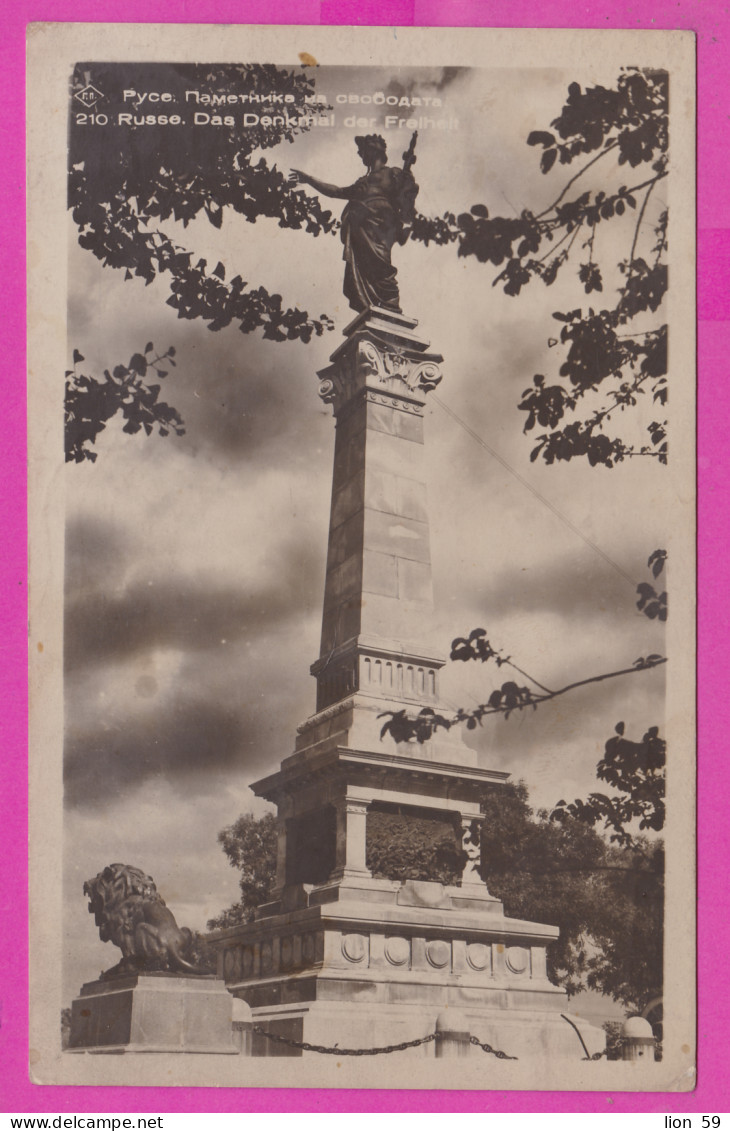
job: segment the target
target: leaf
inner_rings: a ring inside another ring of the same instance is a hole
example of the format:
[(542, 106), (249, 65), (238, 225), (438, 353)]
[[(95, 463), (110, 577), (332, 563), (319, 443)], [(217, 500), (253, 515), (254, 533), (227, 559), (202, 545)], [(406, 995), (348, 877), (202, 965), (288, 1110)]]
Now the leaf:
[(651, 567), (654, 578), (658, 578), (664, 568), (667, 557), (667, 552), (663, 549), (657, 549), (648, 557), (647, 565)]
[(79, 349), (74, 349), (73, 354), (73, 361), (74, 365), (81, 362), (85, 360), (84, 356), (77, 350)]
[(147, 362), (145, 357), (139, 353), (135, 353), (130, 360), (129, 369), (141, 376), (145, 376), (147, 369)]
[(215, 268), (213, 269), (212, 274), (223, 280), (225, 279), (225, 270), (224, 265), (219, 261)]
[(554, 145), (556, 140), (553, 134), (546, 131), (541, 131), (533, 131), (528, 135), (527, 144), (531, 146), (541, 145), (544, 147), (548, 147)]
[(146, 345), (144, 350), (145, 354), (153, 351), (154, 347), (153, 348), (153, 344), (150, 340)]
[(218, 229), (220, 229), (222, 225), (223, 210), (220, 206), (216, 209), (209, 204), (205, 208), (209, 221)]
[(474, 204), (470, 210), (471, 214), (480, 218), (487, 219), (489, 214), (487, 209), (485, 205), (481, 204)]

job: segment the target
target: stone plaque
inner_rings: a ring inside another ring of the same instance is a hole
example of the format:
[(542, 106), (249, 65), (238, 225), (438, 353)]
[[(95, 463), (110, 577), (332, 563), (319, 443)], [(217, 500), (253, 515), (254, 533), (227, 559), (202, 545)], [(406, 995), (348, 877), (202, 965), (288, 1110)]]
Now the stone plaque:
[(488, 969), (491, 965), (491, 948), (484, 944), (480, 943), (472, 943), (467, 946), (467, 961), (473, 969), (481, 972)]
[(345, 957), (351, 962), (357, 963), (362, 962), (366, 955), (367, 951), (367, 941), (365, 937), (359, 934), (348, 934), (343, 937), (342, 944), (342, 950)]
[(441, 940), (434, 940), (426, 943), (426, 957), (430, 965), (438, 969), (442, 969), (450, 963), (451, 957), (451, 947), (449, 943)]
[(386, 938), (384, 950), (387, 961), (392, 965), (398, 967), (406, 965), (410, 958), (410, 945), (407, 939), (398, 936)]

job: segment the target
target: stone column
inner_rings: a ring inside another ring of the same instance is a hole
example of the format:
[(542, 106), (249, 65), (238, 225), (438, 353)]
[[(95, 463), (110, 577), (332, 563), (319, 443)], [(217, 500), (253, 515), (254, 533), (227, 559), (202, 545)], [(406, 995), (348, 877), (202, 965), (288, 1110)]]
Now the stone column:
[(331, 881), (351, 878), (372, 878), (366, 864), (366, 824), (369, 802), (365, 799), (346, 796), (336, 803), (337, 820), (336, 837), (336, 865), (330, 876)]
[(337, 421), (330, 526), (320, 657), (311, 669), (318, 682), (317, 708), (318, 712), (358, 691), (391, 699), (434, 704), (437, 700), (437, 672), (444, 663), (423, 633), (433, 616), (428, 517), (426, 499), (423, 418), (427, 392), (441, 380), (440, 355), (427, 352), (427, 344), (415, 334), (416, 321), (395, 313), (370, 310), (358, 316), (345, 330), (346, 340), (332, 356), (332, 364), (321, 372), (320, 396), (332, 406)]
[(286, 826), (286, 817), (280, 807), (277, 817), (276, 825), (277, 837), (276, 870), (276, 875), (274, 887), (271, 893), (270, 899), (279, 899), (287, 881), (286, 872), (287, 845)]

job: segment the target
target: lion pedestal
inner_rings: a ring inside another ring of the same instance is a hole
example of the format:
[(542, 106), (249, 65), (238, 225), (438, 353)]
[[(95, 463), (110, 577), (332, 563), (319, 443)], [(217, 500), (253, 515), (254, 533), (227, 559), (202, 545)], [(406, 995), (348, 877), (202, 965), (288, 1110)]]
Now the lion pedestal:
[(85, 984), (73, 1003), (69, 1051), (103, 1053), (162, 1052), (237, 1054), (240, 1050), (234, 1042), (232, 1019), (233, 1000), (223, 981), (213, 975), (182, 976), (161, 972), (122, 974)]
[(234, 1039), (232, 998), (221, 979), (195, 965), (192, 931), (178, 925), (150, 876), (134, 866), (114, 862), (83, 885), (101, 940), (111, 942), (122, 950), (122, 960), (101, 975), (99, 980), (85, 984), (73, 1003), (69, 1051), (107, 1053), (139, 1052), (238, 1053), (241, 1047)]

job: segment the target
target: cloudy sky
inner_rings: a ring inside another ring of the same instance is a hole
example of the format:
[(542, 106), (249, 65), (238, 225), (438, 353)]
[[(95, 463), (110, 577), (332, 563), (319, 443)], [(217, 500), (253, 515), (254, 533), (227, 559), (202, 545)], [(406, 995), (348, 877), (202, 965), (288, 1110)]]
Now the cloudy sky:
[[(307, 345), (268, 343), (230, 327), (217, 333), (175, 318), (164, 282), (125, 281), (69, 239), (69, 351), (80, 349), (87, 373), (125, 362), (150, 339), (161, 351), (174, 344), (179, 364), (164, 381), (163, 394), (186, 419), (184, 437), (128, 436), (113, 422), (99, 438), (97, 462), (68, 465), (66, 563), (66, 1001), (118, 956), (99, 942), (81, 890), (84, 880), (119, 859), (149, 871), (180, 922), (197, 928), (237, 897), (236, 877), (216, 842), (217, 832), (245, 811), (266, 811), (247, 786), (291, 753), (296, 725), (314, 711), (314, 682), (307, 669), (318, 654), (334, 432), (331, 410), (317, 397), (317, 378), (351, 316), (341, 293), (341, 248), (337, 239), (281, 230), (272, 220), (251, 225), (230, 214), (218, 232), (204, 219), (169, 233), (194, 252), (316, 314), (328, 312), (336, 331)], [(550, 312), (581, 305), (575, 274), (548, 289), (535, 282), (516, 300), (491, 287), (494, 269), (457, 258), (454, 250), (410, 245), (395, 251), (403, 306), (446, 360), (439, 398), (528, 482), (518, 480), (432, 399), (425, 413), (437, 637), (445, 653), (452, 638), (479, 626), (523, 668), (551, 687), (631, 664), (638, 656), (663, 650), (662, 630), (635, 610), (635, 584), (646, 579), (646, 558), (668, 538), (666, 470), (649, 459), (613, 468), (532, 464), (516, 403), (536, 372), (555, 375), (562, 358), (546, 344), (556, 329)], [(563, 185), (559, 170), (544, 178), (526, 136), (559, 113), (569, 81), (613, 83), (616, 74), (523, 70), (444, 72), (319, 69), (317, 88), (333, 101), (337, 93), (401, 90), (439, 95), (459, 126), (448, 132), (422, 130), (418, 142), (419, 209), (429, 216), (479, 203), (506, 217), (547, 206)], [(537, 806), (589, 793), (603, 745), (621, 718), (633, 738), (662, 720), (662, 669), (593, 686), (510, 720), (491, 718), (472, 738), (482, 764), (526, 779)], [(301, 167), (328, 181), (349, 184), (363, 171), (340, 108), (337, 129), (317, 129), (268, 156), (283, 168)], [(475, 706), (505, 677), (496, 668), (448, 665), (443, 678), (444, 704)], [(618, 222), (597, 255), (613, 263), (630, 252), (632, 229)], [(387, 132), (393, 164), (409, 141), (410, 130)], [(555, 513), (556, 509), (606, 556), (599, 554)]]

